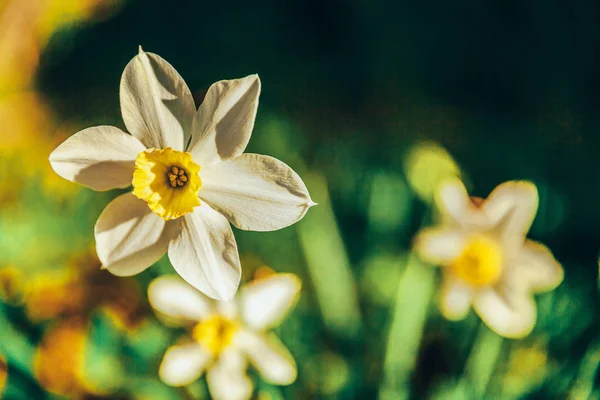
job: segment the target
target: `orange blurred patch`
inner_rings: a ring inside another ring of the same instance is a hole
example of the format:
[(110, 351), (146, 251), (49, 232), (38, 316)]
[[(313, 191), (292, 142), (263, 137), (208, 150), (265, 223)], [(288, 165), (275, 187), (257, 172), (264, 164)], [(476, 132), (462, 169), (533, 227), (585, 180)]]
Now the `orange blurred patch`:
[(0, 399), (6, 384), (8, 372), (8, 366), (5, 358), (0, 354)]
[(269, 267), (265, 265), (262, 265), (255, 270), (253, 276), (253, 280), (258, 280), (266, 278), (276, 274), (274, 270)]
[(146, 307), (142, 301), (140, 288), (136, 281), (132, 280), (126, 280), (118, 285), (115, 291), (105, 300), (105, 304), (102, 309), (119, 329), (131, 332), (140, 327), (145, 320), (147, 313)]
[(40, 47), (35, 32), (35, 22), (40, 11), (40, 1), (31, 1), (7, 0), (0, 8), (0, 54), (2, 54), (2, 62), (0, 62), (0, 96), (8, 92), (23, 89), (29, 85), (36, 70), (39, 62)]
[(22, 90), (31, 86), (34, 75), (39, 63), (39, 57), (42, 50), (47, 44), (51, 34), (64, 25), (86, 20), (100, 20), (105, 18), (115, 11), (120, 2), (111, 0), (7, 0), (0, 3), (0, 53), (2, 57), (0, 64), (0, 97), (6, 93)]
[(87, 341), (88, 329), (86, 322), (78, 318), (72, 318), (58, 323), (47, 331), (37, 350), (34, 361), (34, 374), (41, 386), (51, 393), (73, 397), (79, 397), (87, 391), (83, 382), (82, 374), (84, 362), (84, 354)]
[(252, 254), (246, 254), (241, 255), (242, 274), (242, 282), (248, 282), (253, 280), (260, 279), (270, 276), (276, 273), (276, 272), (265, 264), (263, 260), (256, 256)]
[(101, 269), (101, 265), (94, 251), (90, 251), (74, 256), (67, 266), (65, 271), (59, 274), (47, 274), (39, 275), (27, 283), (24, 298), (25, 308), (30, 319), (34, 321), (40, 321), (58, 317), (75, 316), (86, 318), (99, 308), (108, 315), (119, 328), (126, 330), (133, 330), (140, 326), (147, 314), (147, 308), (142, 296), (142, 292), (138, 283), (132, 278), (123, 278), (115, 276), (106, 271)]
[(83, 314), (87, 307), (89, 302), (84, 288), (80, 283), (79, 278), (74, 274), (65, 273), (58, 275), (42, 274), (37, 276), (31, 281), (27, 283), (24, 301), (27, 314), (30, 320), (35, 321), (40, 321), (67, 315)]

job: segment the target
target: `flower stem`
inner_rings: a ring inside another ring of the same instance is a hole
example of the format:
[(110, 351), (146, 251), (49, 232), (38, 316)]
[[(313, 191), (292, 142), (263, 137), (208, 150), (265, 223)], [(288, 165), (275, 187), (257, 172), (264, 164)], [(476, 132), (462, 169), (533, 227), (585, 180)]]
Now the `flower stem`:
[(420, 262), (415, 255), (410, 255), (405, 269), (398, 285), (397, 295), (388, 336), (385, 356), (383, 381), (380, 390), (380, 398), (384, 400), (389, 399), (403, 399), (408, 398), (410, 393), (409, 382), (418, 355), (422, 334), (435, 284), (435, 270)]

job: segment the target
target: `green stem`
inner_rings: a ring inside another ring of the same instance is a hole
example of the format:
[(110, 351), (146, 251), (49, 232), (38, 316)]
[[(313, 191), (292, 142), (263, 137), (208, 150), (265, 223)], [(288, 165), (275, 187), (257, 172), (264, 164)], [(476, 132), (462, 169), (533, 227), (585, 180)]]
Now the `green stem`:
[(424, 326), (426, 320), (428, 309), (435, 286), (435, 270), (419, 261), (415, 255), (410, 255), (405, 269), (399, 283), (388, 337), (385, 357), (383, 382), (379, 394), (381, 399), (403, 399), (409, 397), (409, 383), (410, 377), (416, 363)]
[(473, 346), (466, 364), (465, 373), (463, 377), (474, 392), (475, 398), (485, 398), (485, 394), (497, 363), (500, 354), (502, 350), (503, 338), (493, 332), (485, 325), (481, 323), (480, 331)]

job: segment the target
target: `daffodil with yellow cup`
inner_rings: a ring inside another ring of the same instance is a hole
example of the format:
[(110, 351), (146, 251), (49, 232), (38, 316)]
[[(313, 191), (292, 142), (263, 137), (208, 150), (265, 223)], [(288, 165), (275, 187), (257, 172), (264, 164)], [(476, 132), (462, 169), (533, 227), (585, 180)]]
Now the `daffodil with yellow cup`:
[(530, 333), (535, 324), (537, 315), (535, 303), (532, 294), (554, 289), (563, 280), (563, 270), (548, 248), (526, 237), (538, 209), (538, 193), (535, 185), (525, 181), (511, 181), (503, 183), (494, 189), (487, 199), (471, 198), (462, 182), (456, 179), (444, 182), (439, 192), (438, 200), (442, 213), (442, 222), (439, 226), (425, 229), (417, 235), (415, 249), (425, 261), (443, 266), (443, 284), (441, 292), (441, 312), (447, 319), (456, 320), (464, 318), (472, 306), (486, 324), (499, 335), (510, 338), (520, 338)]
[(164, 276), (156, 279), (149, 285), (148, 294), (150, 303), (160, 317), (172, 325), (188, 327), (190, 334), (167, 350), (161, 363), (159, 373), (161, 380), (172, 386), (185, 386), (197, 380), (205, 373), (209, 389), (213, 398), (219, 400), (245, 400), (251, 398), (253, 390), (251, 381), (246, 374), (249, 363), (257, 370), (263, 379), (272, 384), (287, 385), (296, 381), (297, 368), (293, 358), (285, 347), (269, 330), (279, 324), (296, 303), (300, 294), (301, 282), (294, 274), (274, 274), (250, 282), (242, 286), (235, 298), (229, 302), (216, 301), (205, 296), (176, 276)]
[(240, 79), (219, 81), (210, 87), (203, 102), (197, 110), (188, 87), (174, 68), (158, 55), (144, 52), (142, 48), (126, 67), (121, 78), (120, 93), (121, 112), (129, 134), (113, 126), (97, 126), (78, 132), (59, 145), (50, 156), (51, 165), (60, 176), (99, 191), (133, 186), (133, 191), (118, 197), (105, 208), (95, 226), (96, 249), (102, 265), (115, 275), (130, 276), (145, 270), (167, 252), (176, 271), (190, 284), (212, 298), (229, 301), (235, 293), (240, 282), (241, 270), (236, 242), (229, 223), (242, 230), (271, 231), (291, 225), (302, 218), (313, 204), (304, 182), (290, 167), (275, 158), (256, 154), (243, 154), (251, 135), (257, 110), (261, 85), (258, 75), (253, 75)]

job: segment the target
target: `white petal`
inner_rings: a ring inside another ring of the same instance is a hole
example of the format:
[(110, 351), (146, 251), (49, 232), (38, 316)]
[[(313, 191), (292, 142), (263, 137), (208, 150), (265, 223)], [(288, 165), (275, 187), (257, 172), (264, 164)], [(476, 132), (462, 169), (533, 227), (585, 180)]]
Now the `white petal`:
[(236, 336), (235, 342), (244, 352), (248, 356), (249, 360), (267, 382), (278, 385), (287, 385), (293, 383), (297, 376), (297, 368), (293, 358), (285, 346), (273, 335), (263, 335), (247, 330), (239, 332)]
[(86, 186), (95, 190), (102, 191), (117, 188), (125, 188), (131, 186), (135, 160), (136, 156), (145, 148), (139, 140), (115, 127), (109, 126), (98, 126), (82, 130), (74, 134), (57, 147), (50, 155), (49, 160), (56, 173), (66, 179)]
[(238, 287), (241, 276), (241, 269), (237, 245), (232, 231), (227, 219), (205, 203), (195, 208), (193, 212), (182, 217), (182, 227), (181, 234), (170, 244), (168, 254), (172, 264), (181, 277), (197, 289), (212, 298), (225, 301), (232, 299)]
[(140, 47), (139, 54), (132, 59), (125, 68), (121, 79), (120, 92), (120, 102), (123, 119), (129, 132), (149, 148), (162, 148), (169, 147), (181, 151), (188, 140), (195, 111), (195, 105), (189, 89), (184, 81), (174, 68), (166, 61), (156, 54), (144, 52)]
[(227, 217), (231, 223), (239, 229), (259, 231), (271, 231), (286, 227), (300, 220), (306, 213), (311, 206), (316, 205), (312, 201), (305, 185), (301, 179), (292, 169), (282, 162), (272, 157), (254, 154), (244, 154), (238, 158), (220, 163), (202, 170), (200, 174), (203, 181), (203, 188), (198, 195)]
[(204, 318), (210, 314), (213, 308), (213, 301), (209, 299), (177, 276), (163, 276), (152, 281), (148, 288), (148, 295), (149, 301), (153, 308), (159, 312), (170, 317), (186, 321), (198, 321)]
[(242, 318), (247, 326), (256, 330), (264, 330), (278, 325), (288, 312), (296, 303), (299, 297), (301, 286), (301, 282), (299, 278), (291, 274), (276, 274), (244, 285), (240, 291), (240, 298)]
[(212, 355), (197, 343), (193, 342), (172, 346), (166, 352), (159, 369), (159, 376), (162, 381), (171, 386), (184, 386), (193, 382), (199, 378), (208, 364), (212, 359)]
[(414, 247), (420, 257), (429, 262), (437, 265), (446, 264), (458, 257), (465, 247), (467, 240), (466, 234), (460, 230), (455, 228), (439, 227), (441, 228), (428, 228), (421, 230), (416, 238)]
[(530, 182), (522, 181), (510, 181), (498, 185), (492, 192), (482, 206), (482, 210), (488, 217), (496, 227), (496, 231), (505, 245), (511, 249), (523, 243), (524, 238), (530, 227), (534, 219), (538, 206), (538, 194), (536, 186)]
[(462, 319), (467, 315), (472, 303), (474, 294), (473, 289), (460, 280), (451, 276), (447, 275), (444, 280), (440, 295), (440, 301), (441, 311), (445, 318), (452, 320), (458, 320)]
[(549, 249), (540, 243), (529, 240), (527, 240), (518, 254), (517, 258), (514, 262), (514, 272), (515, 278), (528, 284), (529, 289), (535, 292), (542, 292), (552, 290), (562, 282), (564, 273), (562, 267), (553, 256)]
[(537, 315), (535, 303), (531, 296), (519, 290), (514, 290), (501, 286), (492, 289), (488, 289), (478, 293), (474, 300), (473, 306), (475, 310), (489, 327), (499, 335), (509, 338), (522, 338), (529, 334), (532, 330), (535, 324)]
[(245, 400), (250, 399), (253, 389), (252, 383), (246, 374), (247, 363), (243, 356), (237, 349), (230, 347), (222, 352), (216, 362), (209, 370), (207, 374), (207, 380), (211, 396), (215, 400)]
[(440, 185), (439, 195), (437, 199), (443, 212), (459, 225), (468, 226), (473, 224), (478, 225), (486, 225), (485, 217), (477, 207), (473, 203), (462, 181), (453, 178), (445, 181)]
[(102, 265), (112, 273), (119, 276), (127, 276), (134, 275), (144, 270), (158, 260), (166, 251), (170, 241), (178, 232), (179, 226), (177, 220), (167, 223), (151, 211), (145, 202), (137, 198), (131, 192), (118, 197), (108, 204), (100, 216), (95, 226), (96, 249)]
[(256, 115), (261, 85), (258, 75), (251, 75), (241, 79), (219, 81), (211, 85), (205, 97), (194, 118), (192, 142), (189, 149), (195, 160), (203, 167), (215, 164), (223, 160), (234, 158), (242, 154), (246, 147), (251, 135)]
[(486, 231), (493, 227), (493, 221), (491, 221), (487, 214), (482, 211), (481, 206), (476, 205), (468, 193), (463, 183), (457, 178), (445, 180), (440, 187), (439, 195), (437, 199), (444, 216), (449, 217), (451, 221), (465, 229), (472, 231)]
[(235, 299), (228, 301), (215, 301), (215, 309), (216, 313), (224, 317), (229, 319), (234, 320), (239, 318), (239, 308), (237, 300), (237, 296)]

